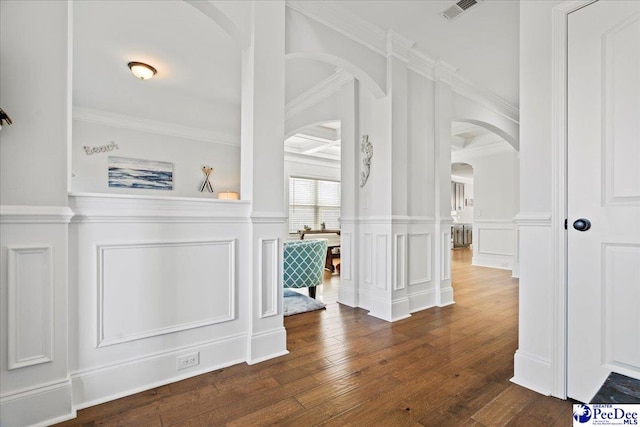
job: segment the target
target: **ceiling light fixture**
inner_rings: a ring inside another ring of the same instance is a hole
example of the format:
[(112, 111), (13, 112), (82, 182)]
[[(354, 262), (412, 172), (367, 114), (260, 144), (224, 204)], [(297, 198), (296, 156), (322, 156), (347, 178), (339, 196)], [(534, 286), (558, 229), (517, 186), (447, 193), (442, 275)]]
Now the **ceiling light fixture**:
[(135, 76), (141, 80), (147, 80), (153, 77), (157, 72), (155, 68), (147, 64), (139, 62), (129, 62), (128, 65), (129, 68), (133, 74)]

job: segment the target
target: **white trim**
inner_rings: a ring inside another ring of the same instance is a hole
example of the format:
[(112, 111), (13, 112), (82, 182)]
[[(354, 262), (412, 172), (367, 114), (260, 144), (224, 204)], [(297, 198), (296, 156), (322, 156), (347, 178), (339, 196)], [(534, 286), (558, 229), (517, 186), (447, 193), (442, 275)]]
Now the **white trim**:
[(304, 164), (312, 165), (336, 169), (340, 169), (340, 160), (336, 159), (324, 158), (320, 158), (316, 156), (311, 156), (288, 152), (285, 151), (284, 156), (285, 163), (286, 162)]
[(551, 227), (551, 214), (544, 212), (540, 213), (534, 212), (525, 212), (523, 213), (518, 213), (514, 218), (513, 223), (518, 227)]
[(567, 240), (563, 222), (567, 217), (566, 207), (567, 199), (567, 163), (566, 151), (568, 146), (567, 133), (567, 85), (568, 72), (567, 68), (568, 40), (568, 14), (594, 2), (596, 0), (573, 0), (560, 4), (552, 9), (552, 79), (551, 84), (552, 102), (551, 107), (552, 167), (551, 180), (552, 195), (551, 204), (552, 208), (550, 226), (551, 226), (553, 270), (552, 324), (551, 373), (552, 386), (551, 395), (565, 399), (567, 395), (567, 316)]
[(120, 114), (77, 106), (73, 106), (73, 120), (84, 122), (151, 133), (171, 136), (219, 144), (235, 146), (240, 146), (240, 136), (204, 129), (167, 122)]
[(342, 69), (337, 69), (335, 73), (292, 100), (285, 105), (285, 120), (288, 120), (300, 113), (323, 101), (338, 91), (347, 84), (353, 81), (353, 76)]
[(141, 196), (121, 194), (72, 193), (69, 197), (69, 203), (75, 215), (72, 222), (77, 223), (96, 223), (179, 222), (197, 222), (248, 223), (250, 203), (245, 201), (154, 196)]
[(72, 387), (70, 378), (64, 378), (37, 385), (31, 388), (26, 388), (9, 392), (0, 396), (0, 409), (3, 425), (28, 425), (32, 427), (48, 426), (77, 417), (71, 401)]
[[(278, 286), (280, 273), (279, 270), (280, 250), (281, 246), (279, 238), (259, 238), (259, 278), (258, 282), (259, 292), (259, 318), (261, 319), (276, 316), (282, 313), (278, 303), (279, 297)], [(272, 270), (270, 275), (264, 275), (266, 266)], [(269, 251), (271, 253), (271, 257), (266, 257)], [(267, 285), (271, 290), (266, 292)]]
[(516, 153), (515, 149), (507, 141), (501, 140), (479, 146), (466, 148), (452, 151), (451, 156), (451, 163), (461, 162), (465, 162), (469, 160), (483, 158), (504, 153)]
[[(218, 324), (236, 319), (235, 306), (236, 284), (236, 239), (221, 239), (216, 240), (163, 241), (151, 242), (135, 242), (100, 244), (96, 244), (98, 287), (97, 291), (98, 299), (97, 322), (97, 338), (96, 349), (109, 346), (168, 334)], [(227, 285), (229, 294), (228, 309), (227, 313), (216, 317), (212, 317), (187, 323), (176, 324), (155, 329), (151, 329), (114, 337), (105, 337), (105, 301), (104, 297), (105, 289), (105, 252), (111, 250), (145, 248), (167, 248), (194, 246), (224, 246), (228, 246), (229, 264), (229, 281)]]
[(17, 205), (0, 205), (0, 224), (33, 224), (54, 223), (65, 224), (69, 223), (74, 214), (70, 208), (66, 206), (39, 206)]
[(252, 212), (250, 218), (252, 223), (257, 224), (263, 224), (284, 223), (288, 221), (288, 215), (282, 212)]
[[(7, 332), (7, 365), (10, 370), (54, 361), (54, 285), (53, 246), (49, 244), (36, 244), (34, 245), (13, 245), (7, 246)], [(32, 297), (41, 299), (42, 309), (38, 316), (32, 315), (28, 323), (34, 323), (42, 332), (39, 352), (27, 355), (22, 354), (20, 345), (26, 328), (21, 327), (21, 313), (30, 312), (34, 309), (26, 304), (29, 300), (29, 296), (22, 295), (29, 287), (33, 291), (32, 285), (38, 285), (39, 288)], [(26, 283), (22, 275), (23, 271), (20, 267), (20, 258), (24, 255), (40, 255), (43, 275), (37, 283)]]

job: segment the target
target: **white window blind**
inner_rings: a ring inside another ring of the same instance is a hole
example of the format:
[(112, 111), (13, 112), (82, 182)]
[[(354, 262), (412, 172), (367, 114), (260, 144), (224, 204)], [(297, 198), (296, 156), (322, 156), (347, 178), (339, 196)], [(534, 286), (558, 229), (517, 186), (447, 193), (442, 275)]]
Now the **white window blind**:
[(340, 182), (302, 178), (289, 178), (289, 233), (295, 233), (306, 225), (314, 229), (320, 229), (322, 221), (324, 222), (327, 229), (339, 229), (339, 223), (338, 219), (340, 215)]

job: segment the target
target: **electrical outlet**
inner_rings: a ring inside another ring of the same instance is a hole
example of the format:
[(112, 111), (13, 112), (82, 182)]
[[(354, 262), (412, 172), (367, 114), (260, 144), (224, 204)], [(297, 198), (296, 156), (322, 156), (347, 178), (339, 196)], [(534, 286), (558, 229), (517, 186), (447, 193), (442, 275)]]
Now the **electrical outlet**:
[(176, 359), (176, 369), (179, 370), (199, 365), (200, 363), (200, 352), (194, 353), (182, 356), (178, 356)]

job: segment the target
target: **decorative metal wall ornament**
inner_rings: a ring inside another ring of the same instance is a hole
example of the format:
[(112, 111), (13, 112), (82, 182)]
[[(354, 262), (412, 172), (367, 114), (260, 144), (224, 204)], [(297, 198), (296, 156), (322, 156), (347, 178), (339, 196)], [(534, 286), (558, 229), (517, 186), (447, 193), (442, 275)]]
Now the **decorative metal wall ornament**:
[(212, 185), (209, 180), (210, 175), (213, 171), (213, 169), (209, 166), (202, 166), (201, 168), (202, 172), (205, 176), (205, 178), (201, 186), (199, 191), (204, 192), (206, 188), (209, 192), (213, 193), (214, 191)]
[(370, 174), (371, 162), (373, 155), (373, 146), (369, 139), (369, 135), (363, 135), (360, 149), (363, 154), (362, 163), (363, 161), (364, 170), (361, 174), (361, 180), (360, 187), (362, 188), (366, 184)]
[(116, 142), (111, 141), (111, 143), (107, 145), (99, 146), (95, 147), (83, 146), (83, 148), (85, 151), (86, 155), (92, 155), (92, 154), (108, 152), (112, 151), (115, 149), (119, 149), (118, 145), (114, 143)]

